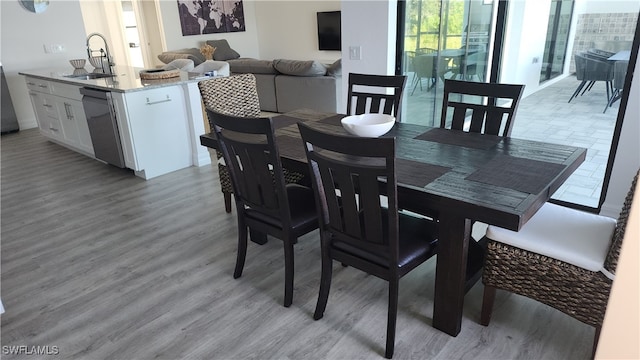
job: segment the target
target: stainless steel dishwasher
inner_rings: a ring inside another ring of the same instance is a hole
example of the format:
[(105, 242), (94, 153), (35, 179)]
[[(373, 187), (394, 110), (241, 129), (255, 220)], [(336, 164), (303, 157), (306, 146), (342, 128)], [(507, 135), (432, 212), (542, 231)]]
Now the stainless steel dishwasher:
[(124, 159), (116, 117), (110, 92), (91, 88), (81, 88), (80, 93), (84, 95), (82, 101), (96, 158), (105, 162), (121, 168), (125, 167)]

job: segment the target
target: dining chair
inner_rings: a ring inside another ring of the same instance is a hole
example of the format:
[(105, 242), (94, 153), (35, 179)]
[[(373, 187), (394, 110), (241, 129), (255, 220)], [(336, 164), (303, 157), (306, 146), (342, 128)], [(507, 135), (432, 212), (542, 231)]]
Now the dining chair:
[[(299, 122), (299, 127), (308, 161), (320, 219), (322, 269), (319, 294), (314, 316), (315, 321), (322, 318), (326, 308), (331, 284), (333, 259), (389, 282), (387, 333), (385, 356), (391, 358), (394, 351), (399, 281), (401, 277), (436, 254), (437, 236), (437, 223), (398, 212), (397, 180), (395, 170), (395, 138), (363, 138), (323, 133)], [(380, 202), (384, 187), (388, 202), (386, 207)]]
[(279, 154), (275, 141), (273, 126), (270, 118), (241, 117), (223, 114), (207, 109), (207, 113), (224, 157), (231, 180), (237, 209), (238, 229), (238, 250), (234, 278), (239, 278), (242, 274), (246, 258), (248, 230), (252, 230), (281, 239), (284, 245), (285, 279), (284, 306), (290, 307), (293, 297), (294, 267), (294, 245), (299, 237), (318, 228), (318, 218), (312, 189), (298, 184), (286, 184)]
[(517, 232), (489, 225), (486, 234), (488, 242), (483, 275), (484, 293), (480, 324), (487, 326), (490, 322), (496, 289), (501, 289), (530, 298), (550, 306), (596, 328), (593, 347), (594, 355), (616, 269), (619, 255), (638, 177), (636, 172), (618, 220), (607, 217), (547, 203)]
[[(205, 108), (209, 110), (239, 117), (259, 117), (261, 112), (255, 77), (253, 74), (248, 73), (224, 77), (216, 77), (206, 80), (200, 81), (198, 85)], [(225, 209), (227, 213), (231, 212), (232, 202), (231, 197), (233, 190), (230, 178), (221, 152), (217, 150), (217, 162), (221, 187), (225, 204)], [(304, 180), (304, 175), (300, 173), (286, 170), (284, 170), (285, 180), (288, 183), (299, 183)], [(213, 131), (213, 126), (211, 118), (208, 119), (211, 130)]]
[[(447, 79), (444, 86), (443, 101), (440, 127), (479, 133), (508, 137), (511, 133), (518, 106), (524, 89), (524, 85), (471, 82)], [(453, 115), (449, 121), (448, 114)], [(452, 114), (449, 109), (453, 109)]]
[[(347, 115), (357, 115), (365, 113), (382, 113), (395, 116), (399, 122), (400, 108), (403, 92), (406, 82), (406, 76), (402, 75), (380, 75), (349, 73), (348, 86), (347, 111)], [(367, 90), (356, 90), (356, 86), (360, 89), (364, 87)]]

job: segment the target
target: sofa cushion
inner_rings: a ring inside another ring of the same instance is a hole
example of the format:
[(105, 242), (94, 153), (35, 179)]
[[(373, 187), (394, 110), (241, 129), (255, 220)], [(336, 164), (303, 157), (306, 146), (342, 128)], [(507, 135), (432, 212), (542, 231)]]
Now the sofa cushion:
[(241, 55), (231, 48), (226, 39), (220, 39), (218, 40), (207, 40), (205, 44), (212, 46), (216, 48), (213, 54), (213, 59), (219, 61), (224, 61), (232, 59), (237, 59)]
[(244, 58), (238, 59), (229, 60), (230, 69), (232, 73), (242, 73), (265, 74), (277, 74), (277, 71), (274, 69), (273, 62), (268, 60), (260, 60), (248, 58)]
[(335, 61), (335, 62), (328, 66), (327, 71), (327, 76), (341, 76), (342, 74), (341, 63), (341, 59), (339, 59)]
[(276, 70), (283, 74), (295, 76), (324, 76), (327, 72), (327, 68), (322, 64), (314, 60), (305, 61), (277, 59), (273, 61), (273, 65)]
[(167, 64), (172, 61), (178, 59), (188, 59), (192, 60), (196, 66), (205, 61), (204, 55), (201, 54), (199, 49), (195, 48), (185, 48), (187, 49), (173, 50), (165, 52), (158, 55), (158, 59), (164, 63)]

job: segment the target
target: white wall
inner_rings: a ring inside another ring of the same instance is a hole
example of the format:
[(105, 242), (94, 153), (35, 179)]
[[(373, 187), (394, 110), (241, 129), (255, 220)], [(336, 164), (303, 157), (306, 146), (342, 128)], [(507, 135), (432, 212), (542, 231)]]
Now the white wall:
[[(53, 67), (67, 67), (72, 68), (67, 60), (78, 58), (86, 58), (86, 45), (85, 31), (79, 1), (51, 1), (45, 12), (37, 14), (29, 12), (20, 6), (19, 1), (0, 1), (0, 62), (2, 63), (20, 127), (22, 129), (32, 128), (37, 126), (24, 78), (18, 72), (26, 70)], [(66, 52), (54, 54), (48, 54), (44, 52), (43, 44), (63, 44)]]
[[(509, 1), (509, 18), (505, 34), (505, 44), (500, 78), (502, 82), (524, 84), (525, 88), (523, 95), (525, 97), (538, 90), (544, 51), (551, 0), (538, 0), (534, 1)], [(536, 57), (538, 62), (533, 62)]]
[[(348, 1), (342, 0), (342, 68), (343, 94), (348, 94), (348, 72), (393, 75), (395, 72), (396, 32), (396, 23), (397, 1), (378, 1), (374, 0), (366, 1)], [(348, 48), (353, 46), (360, 46), (361, 60), (350, 60)], [(343, 98), (344, 104), (338, 108), (346, 108), (346, 95)]]
[(226, 39), (232, 48), (238, 52), (243, 57), (248, 57), (259, 58), (259, 54), (258, 31), (255, 12), (257, 2), (244, 0), (243, 5), (245, 20), (245, 27), (246, 31), (229, 33), (198, 35), (183, 36), (180, 24), (177, 1), (173, 0), (160, 0), (160, 15), (164, 30), (166, 45), (166, 50), (174, 50), (193, 47), (200, 48), (207, 40), (222, 39)]
[(261, 59), (279, 59), (318, 60), (328, 64), (341, 57), (341, 51), (318, 51), (317, 28), (317, 22), (316, 13), (320, 11), (341, 11), (341, 2), (337, 0), (316, 1), (312, 0), (302, 1), (255, 1), (256, 22), (258, 31), (259, 54)]

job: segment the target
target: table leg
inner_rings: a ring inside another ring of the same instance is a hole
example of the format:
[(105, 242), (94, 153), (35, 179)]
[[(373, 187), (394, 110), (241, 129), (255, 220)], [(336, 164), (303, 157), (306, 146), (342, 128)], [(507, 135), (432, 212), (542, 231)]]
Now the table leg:
[(469, 241), (471, 229), (471, 221), (457, 215), (440, 213), (439, 222), (439, 235), (435, 287), (433, 318), (433, 326), (438, 329), (452, 336), (457, 336), (461, 328), (462, 314), (465, 291), (467, 258)]

